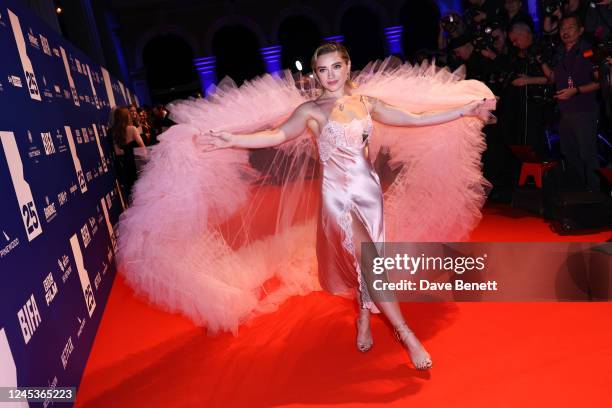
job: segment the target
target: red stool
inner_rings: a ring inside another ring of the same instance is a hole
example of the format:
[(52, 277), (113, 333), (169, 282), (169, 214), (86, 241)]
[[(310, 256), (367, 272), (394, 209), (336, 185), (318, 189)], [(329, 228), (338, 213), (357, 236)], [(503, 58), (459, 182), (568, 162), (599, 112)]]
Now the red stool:
[(558, 162), (554, 161), (555, 162), (542, 162), (534, 163), (526, 162), (522, 163), (521, 171), (518, 185), (520, 186), (524, 185), (526, 181), (528, 176), (533, 176), (535, 183), (538, 188), (542, 188), (542, 178), (544, 173), (550, 169), (558, 165)]

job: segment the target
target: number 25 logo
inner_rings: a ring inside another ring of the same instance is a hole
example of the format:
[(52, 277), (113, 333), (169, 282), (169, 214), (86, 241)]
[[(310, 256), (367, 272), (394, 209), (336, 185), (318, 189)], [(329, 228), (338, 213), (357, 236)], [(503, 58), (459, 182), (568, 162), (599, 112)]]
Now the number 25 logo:
[(27, 228), (29, 234), (33, 233), (39, 226), (38, 218), (32, 201), (22, 206), (22, 213), (26, 220), (26, 224)]

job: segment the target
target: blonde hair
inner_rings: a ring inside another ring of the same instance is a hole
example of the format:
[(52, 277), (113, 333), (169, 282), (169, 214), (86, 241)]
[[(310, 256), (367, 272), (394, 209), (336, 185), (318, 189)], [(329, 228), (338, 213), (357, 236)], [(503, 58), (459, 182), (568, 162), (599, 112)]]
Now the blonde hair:
[[(350, 58), (349, 53), (347, 49), (342, 43), (333, 41), (335, 42), (327, 42), (319, 46), (315, 51), (311, 59), (311, 68), (319, 85), (318, 75), (316, 72), (316, 62), (319, 57), (323, 55), (332, 53), (337, 52), (343, 60), (347, 65), (351, 62)], [(345, 83), (354, 89), (357, 85), (351, 81), (350, 77), (351, 73), (349, 71), (349, 77)]]

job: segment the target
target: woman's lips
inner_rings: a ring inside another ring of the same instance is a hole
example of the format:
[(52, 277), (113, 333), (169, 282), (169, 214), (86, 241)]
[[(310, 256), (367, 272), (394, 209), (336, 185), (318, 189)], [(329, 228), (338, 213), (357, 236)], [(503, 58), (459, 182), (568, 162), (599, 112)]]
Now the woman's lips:
[(328, 81), (328, 83), (327, 84), (331, 86), (332, 86), (338, 83), (338, 80), (334, 80), (336, 81)]

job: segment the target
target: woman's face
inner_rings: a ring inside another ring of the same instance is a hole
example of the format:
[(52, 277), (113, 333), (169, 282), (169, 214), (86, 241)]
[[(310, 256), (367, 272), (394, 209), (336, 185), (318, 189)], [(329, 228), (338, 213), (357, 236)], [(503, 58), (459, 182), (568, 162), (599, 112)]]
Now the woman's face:
[(350, 73), (350, 62), (347, 64), (337, 51), (319, 56), (316, 61), (315, 72), (323, 88), (331, 92), (336, 91), (344, 87)]

